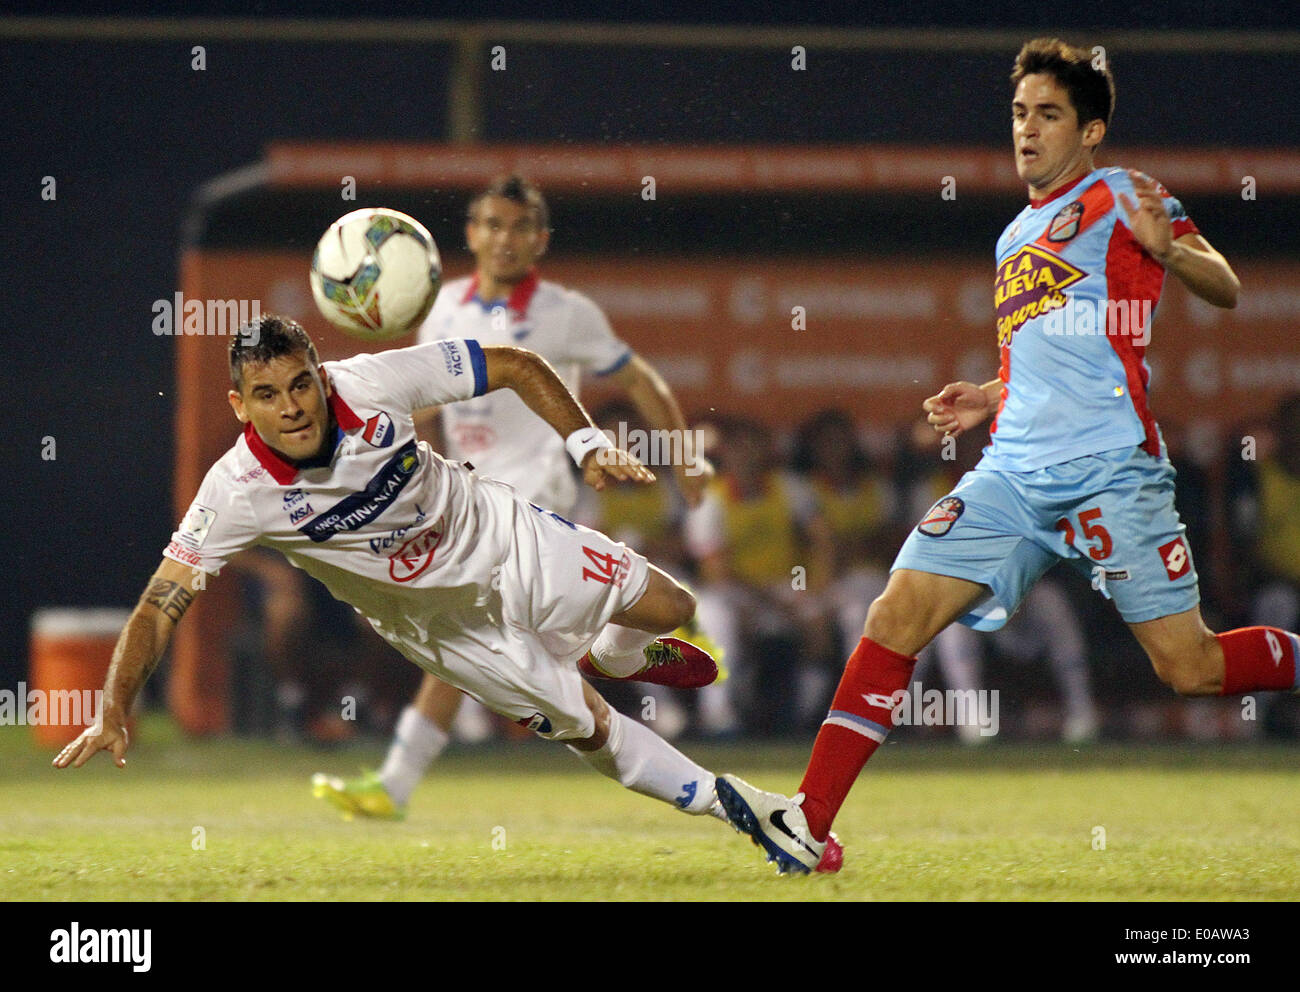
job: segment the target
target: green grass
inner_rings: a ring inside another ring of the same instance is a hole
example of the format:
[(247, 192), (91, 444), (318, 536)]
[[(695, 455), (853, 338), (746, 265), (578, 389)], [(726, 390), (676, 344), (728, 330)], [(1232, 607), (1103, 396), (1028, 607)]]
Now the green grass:
[[(0, 730), (0, 899), (42, 901), (183, 900), (499, 900), (940, 901), (963, 900), (1293, 900), (1300, 897), (1300, 749), (1208, 745), (1067, 747), (994, 745), (976, 751), (899, 741), (876, 757), (846, 804), (835, 827), (846, 846), (846, 866), (838, 876), (779, 880), (750, 843), (711, 818), (690, 818), (601, 778), (560, 747), (541, 742), (448, 754), (417, 790), (406, 822), (345, 822), (310, 794), (308, 779), (316, 769), (352, 774), (361, 762), (378, 763), (378, 749), (323, 753), (263, 742), (179, 739), (165, 720), (148, 720), (123, 771), (101, 755), (81, 770), (54, 771), (22, 727)], [(800, 746), (685, 747), (708, 768), (736, 771), (763, 787), (793, 791), (808, 751)], [(1105, 830), (1105, 850), (1094, 849), (1095, 827)], [(194, 849), (197, 826), (202, 828), (203, 850)]]

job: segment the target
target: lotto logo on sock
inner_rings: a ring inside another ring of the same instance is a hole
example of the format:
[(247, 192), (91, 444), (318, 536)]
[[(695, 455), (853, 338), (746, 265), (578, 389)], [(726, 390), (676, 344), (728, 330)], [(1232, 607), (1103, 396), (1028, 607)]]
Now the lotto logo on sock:
[(1187, 574), (1191, 566), (1191, 558), (1183, 539), (1179, 537), (1161, 546), (1158, 550), (1170, 581), (1173, 581)]

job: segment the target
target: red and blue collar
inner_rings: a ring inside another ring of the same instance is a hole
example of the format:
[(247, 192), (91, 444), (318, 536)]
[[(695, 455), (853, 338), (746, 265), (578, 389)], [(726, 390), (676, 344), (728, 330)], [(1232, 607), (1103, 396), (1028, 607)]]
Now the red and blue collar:
[[(540, 282), (536, 267), (530, 269), (523, 279), (516, 284), (506, 301), (506, 307), (511, 311), (521, 316), (525, 315), (533, 297), (537, 290)], [(480, 281), (477, 271), (471, 279), (461, 301), (462, 305), (469, 303), (477, 297)], [(480, 301), (486, 303), (490, 301)]]
[[(286, 460), (266, 444), (250, 422), (244, 427), (244, 438), (252, 454), (279, 485), (291, 484), (303, 467), (319, 467), (316, 460), (297, 463)], [(335, 440), (329, 456), (320, 461), (319, 465), (327, 464), (342, 439), (344, 433), (364, 426), (364, 422), (339, 395), (337, 390), (332, 390), (327, 400), (332, 422), (335, 426)]]

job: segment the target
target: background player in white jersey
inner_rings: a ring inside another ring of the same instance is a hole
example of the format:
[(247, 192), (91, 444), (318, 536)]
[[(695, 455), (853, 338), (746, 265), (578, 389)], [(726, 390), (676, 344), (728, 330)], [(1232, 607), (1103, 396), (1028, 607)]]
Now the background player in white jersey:
[[(682, 440), (682, 461), (672, 468), (688, 505), (697, 505), (714, 471), (709, 462), (693, 448), (693, 439), (671, 390), (653, 368), (615, 335), (601, 309), (584, 294), (540, 278), (535, 265), (550, 245), (549, 208), (540, 190), (517, 175), (498, 179), (470, 202), (465, 232), (467, 244), (477, 263), (474, 274), (445, 283), (419, 335), (419, 342), (468, 337), (486, 345), (519, 345), (542, 355), (576, 396), (584, 370), (621, 386), (651, 430), (670, 431)], [(502, 391), (416, 415), (417, 430), (449, 459), (470, 464), (478, 474), (509, 483), (525, 500), (570, 517), (579, 491), (562, 440), (513, 393)], [(379, 771), (348, 780), (319, 774), (314, 779), (314, 794), (337, 805), (345, 814), (399, 818), (417, 782), (448, 743), (454, 721), (467, 702), (460, 692), (427, 673), (412, 701), (400, 715), (386, 759)], [(662, 669), (657, 675), (671, 680), (676, 669)]]
[[(110, 750), (119, 767), (125, 765), (127, 715), (141, 687), (160, 660), (173, 630), (204, 585), (198, 573), (216, 575), (233, 555), (258, 545), (278, 550), (359, 611), (403, 655), (541, 736), (566, 742), (594, 768), (624, 785), (693, 814), (717, 813), (713, 776), (646, 728), (612, 710), (578, 673), (577, 660), (588, 655), (605, 669), (635, 676), (647, 663), (643, 650), (658, 634), (688, 622), (695, 606), (692, 594), (627, 547), (527, 503), (506, 486), (447, 461), (415, 438), (413, 409), (510, 387), (562, 437), (588, 484), (600, 491), (612, 480), (653, 481), (654, 475), (634, 458), (610, 445), (542, 358), (526, 350), (450, 340), (320, 365), (308, 334), (293, 321), (266, 314), (231, 340), (231, 405), (245, 432), (208, 473), (116, 646), (106, 681), (100, 720), (61, 751), (55, 767), (79, 766), (100, 750)], [(708, 656), (684, 644), (683, 667), (711, 668)]]

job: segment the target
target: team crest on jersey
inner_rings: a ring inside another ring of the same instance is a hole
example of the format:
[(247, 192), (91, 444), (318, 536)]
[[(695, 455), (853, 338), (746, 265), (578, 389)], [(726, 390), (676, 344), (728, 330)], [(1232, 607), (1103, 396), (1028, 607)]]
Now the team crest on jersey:
[(391, 417), (385, 412), (380, 412), (366, 421), (362, 437), (369, 444), (377, 448), (386, 448), (393, 442), (395, 435), (395, 428)]
[(964, 502), (961, 498), (954, 496), (947, 496), (937, 502), (927, 513), (916, 529), (930, 536), (938, 537), (947, 533), (964, 511)]
[(1076, 200), (1062, 208), (1053, 218), (1049, 224), (1046, 236), (1048, 241), (1055, 243), (1061, 243), (1071, 240), (1079, 232), (1081, 220), (1085, 211), (1084, 205)]
[(1031, 244), (1025, 246), (999, 265), (995, 286), (996, 320), (999, 346), (1009, 346), (1014, 333), (1028, 321), (1048, 312), (1064, 307), (1068, 301), (1064, 290), (1085, 277), (1085, 273), (1046, 249)]

